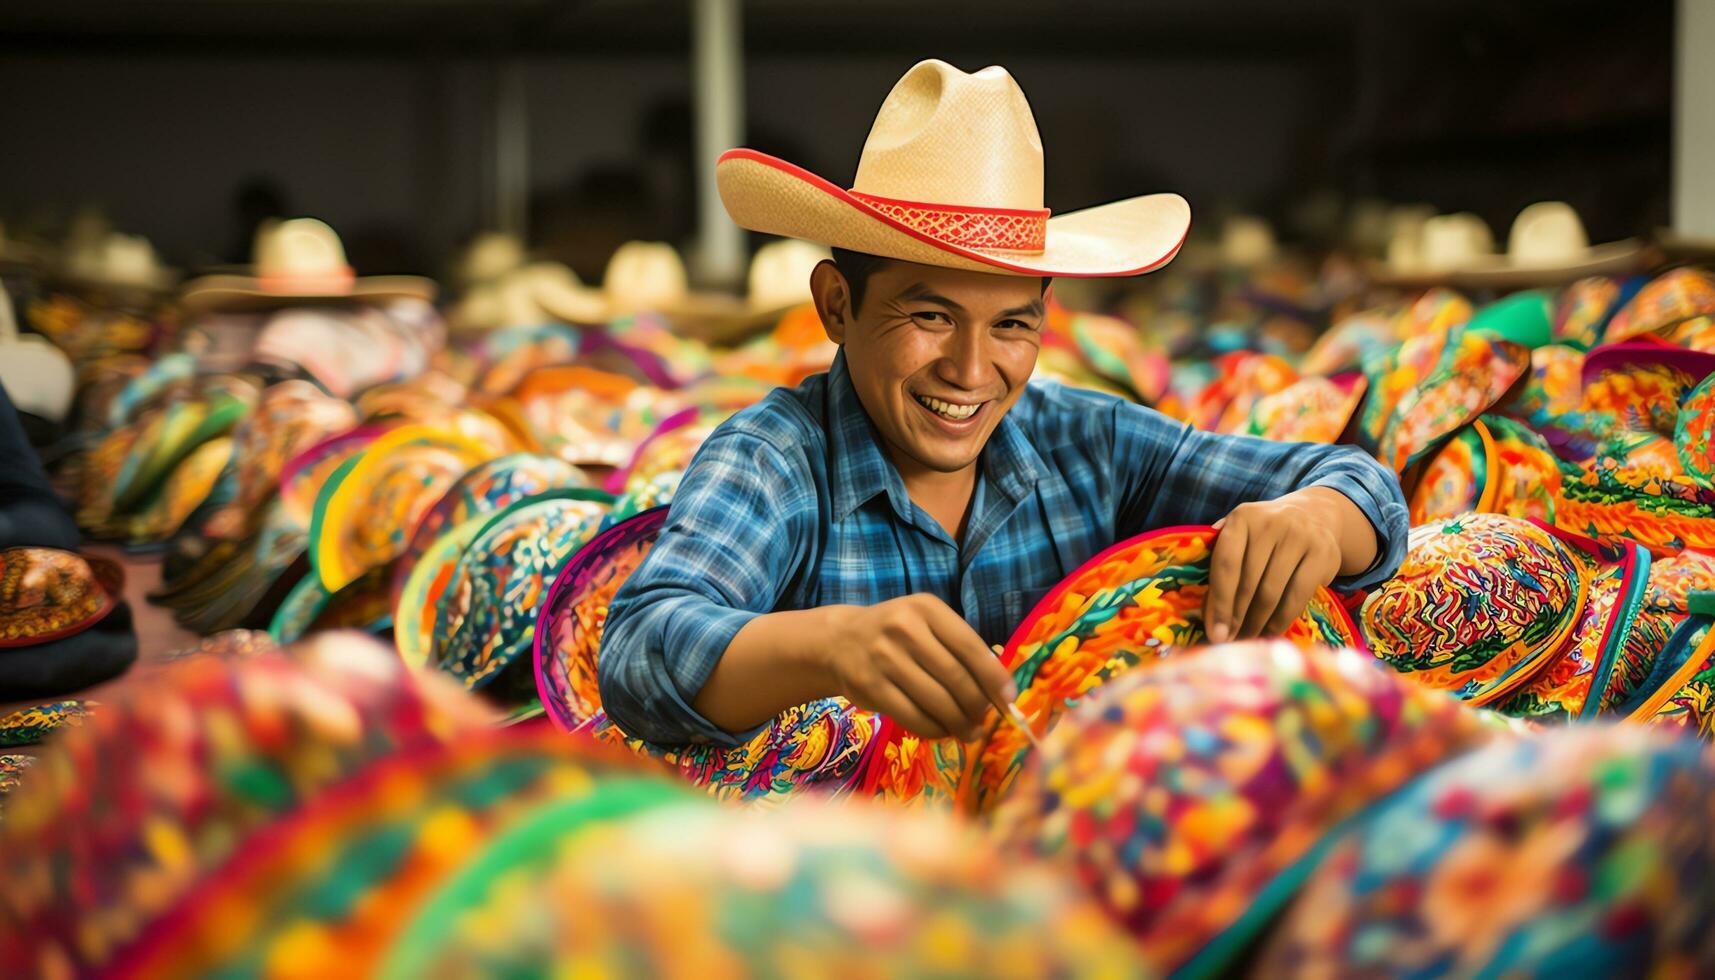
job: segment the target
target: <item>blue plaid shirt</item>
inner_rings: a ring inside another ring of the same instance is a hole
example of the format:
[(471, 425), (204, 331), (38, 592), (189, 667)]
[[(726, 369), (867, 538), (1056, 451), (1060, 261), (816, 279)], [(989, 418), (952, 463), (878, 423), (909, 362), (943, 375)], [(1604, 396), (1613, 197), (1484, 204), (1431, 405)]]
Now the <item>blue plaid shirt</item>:
[(758, 614), (836, 604), (868, 605), (913, 593), (932, 593), (961, 614), (989, 644), (1003, 642), (1041, 596), (1078, 566), (1118, 540), (1160, 526), (1213, 523), (1243, 502), (1272, 499), (1306, 486), (1340, 490), (1363, 510), (1379, 534), (1378, 559), (1367, 572), (1335, 584), (1363, 587), (1390, 577), (1403, 557), (1408, 527), (1406, 506), (1394, 475), (1356, 449), (1210, 434), (1114, 397), (1052, 383), (1032, 383), (998, 424), (983, 452), (965, 539), (960, 544), (912, 500), (855, 393), (842, 352), (829, 372), (776, 392), (721, 425), (696, 453), (680, 484), (658, 543), (611, 603), (599, 663), (600, 694), (611, 719), (631, 735), (659, 744), (736, 744), (753, 734), (725, 732), (691, 707), (736, 632)]

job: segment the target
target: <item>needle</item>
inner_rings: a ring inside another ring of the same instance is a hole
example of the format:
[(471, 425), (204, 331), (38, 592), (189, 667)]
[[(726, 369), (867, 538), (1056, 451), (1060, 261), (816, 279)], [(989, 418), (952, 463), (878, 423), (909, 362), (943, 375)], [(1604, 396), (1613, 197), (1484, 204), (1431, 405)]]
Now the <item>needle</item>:
[(1004, 713), (1025, 735), (1030, 742), (1033, 748), (1039, 751), (1042, 749), (1042, 743), (1030, 726), (1022, 712), (1015, 702), (1007, 702), (1004, 706)]

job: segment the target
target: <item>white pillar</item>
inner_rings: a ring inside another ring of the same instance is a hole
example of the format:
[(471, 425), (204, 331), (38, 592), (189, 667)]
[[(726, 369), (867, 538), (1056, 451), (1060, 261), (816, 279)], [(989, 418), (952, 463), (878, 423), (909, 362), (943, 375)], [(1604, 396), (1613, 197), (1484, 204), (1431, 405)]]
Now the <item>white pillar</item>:
[(692, 0), (694, 140), (697, 178), (698, 236), (691, 260), (696, 279), (711, 285), (736, 285), (744, 275), (744, 234), (727, 215), (719, 199), (713, 168), (719, 154), (742, 143), (744, 102), (741, 0)]
[(494, 180), (493, 229), (526, 239), (529, 187), (528, 161), (529, 148), (528, 111), (522, 65), (516, 60), (508, 60), (496, 66), (493, 89), (493, 174)]
[(1715, 51), (1715, 0), (1679, 0), (1677, 13), (1673, 151), (1672, 224), (1678, 234), (1715, 239), (1715, 178), (1711, 175), (1715, 157), (1715, 60), (1709, 56)]

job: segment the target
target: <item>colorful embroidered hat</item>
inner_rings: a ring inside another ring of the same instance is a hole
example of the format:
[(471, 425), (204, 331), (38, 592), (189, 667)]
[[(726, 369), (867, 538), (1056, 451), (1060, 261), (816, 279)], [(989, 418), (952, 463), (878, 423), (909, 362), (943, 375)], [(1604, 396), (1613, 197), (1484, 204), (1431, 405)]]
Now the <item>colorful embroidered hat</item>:
[(1366, 597), (1357, 620), (1374, 655), (1422, 685), (1447, 690), (1475, 705), (1487, 704), (1518, 688), (1559, 654), (1577, 626), (1590, 591), (1586, 569), (1561, 539), (1533, 522), (1494, 514), (1470, 514), (1413, 528), (1408, 540), (1408, 552), (1398, 573)]
[(393, 635), (402, 659), (415, 670), (429, 667), (433, 657), (439, 606), (467, 549), (493, 516), (493, 512), (483, 512), (469, 518), (441, 534), (411, 566), (405, 583), (393, 605)]
[(1375, 309), (1361, 312), (1341, 319), (1317, 339), (1300, 361), (1299, 370), (1307, 376), (1332, 376), (1360, 369), (1367, 362), (1396, 346), (1400, 340), (1396, 326), (1398, 315), (1387, 309)]
[(1710, 628), (1715, 616), (1715, 593), (1699, 592), (1691, 596), (1691, 613), (1680, 622), (1657, 660), (1654, 670), (1635, 698), (1618, 709), (1630, 719), (1648, 725), (1670, 728), (1708, 740), (1715, 736), (1715, 629)]
[(1555, 343), (1539, 347), (1531, 352), (1530, 373), (1497, 405), (1497, 410), (1522, 420), (1539, 430), (1545, 429), (1561, 417), (1582, 410), (1582, 374), (1585, 352), (1568, 344)]
[(249, 412), (252, 393), (238, 395), (221, 390), (205, 400), (175, 402), (144, 426), (121, 467), (111, 490), (113, 511), (123, 513), (135, 509), (152, 495), (171, 472), (192, 452), (205, 443), (225, 434)]
[(1333, 444), (1339, 440), (1363, 401), (1367, 380), (1360, 373), (1349, 373), (1335, 378), (1306, 377), (1279, 392), (1259, 398), (1253, 406), (1247, 433), (1279, 441)]
[(339, 629), (378, 633), (391, 626), (387, 568), (372, 569), (336, 592), (330, 593), (315, 574), (305, 574), (282, 599), (269, 624), (268, 631), (273, 640), (280, 644), (293, 643), (314, 632)]
[(80, 726), (98, 705), (94, 702), (78, 699), (68, 699), (15, 709), (0, 715), (0, 747), (11, 748), (34, 745), (41, 742), (50, 735), (65, 729)]
[(605, 486), (613, 493), (630, 492), (641, 488), (658, 475), (687, 469), (697, 450), (718, 426), (720, 418), (694, 409), (688, 409), (663, 420), (653, 433), (639, 445), (627, 464), (611, 473)]
[(1072, 885), (1043, 864), (1001, 855), (977, 832), (945, 815), (801, 799), (773, 809), (715, 807), (632, 793), (550, 806), (490, 843), (428, 901), (394, 946), (380, 976), (558, 974), (570, 971), (671, 976), (715, 970), (737, 976), (831, 972), (855, 976), (1134, 976), (1146, 973), (1126, 938)]
[(1377, 442), (1377, 458), (1402, 474), (1451, 435), (1501, 401), (1530, 367), (1529, 351), (1520, 345), (1469, 331), (1450, 341), (1440, 356), (1437, 367), (1400, 397)]
[(392, 596), (395, 605), (416, 562), (440, 535), (474, 516), (498, 510), (524, 497), (551, 490), (589, 485), (588, 480), (578, 468), (558, 458), (540, 454), (512, 453), (479, 463), (462, 475), (426, 510), (409, 531), (406, 545), (397, 562), (392, 587)]
[(1166, 392), (1170, 367), (1164, 355), (1148, 347), (1137, 327), (1119, 318), (1090, 314), (1079, 314), (1071, 317), (1068, 326), (1070, 336), (1084, 360), (1103, 378), (1124, 388), (1132, 398), (1145, 404), (1153, 404)]
[(588, 488), (552, 491), (528, 497), (493, 515), (462, 555), (439, 605), (434, 632), (435, 664), (470, 688), (489, 688), (494, 696), (509, 704), (536, 696), (532, 669), (528, 664), (517, 670), (509, 669), (532, 642), (537, 612), (562, 564), (596, 534), (612, 497)]
[(1412, 490), (1409, 501), (1410, 521), (1414, 525), (1474, 512), (1493, 513), (1552, 522), (1562, 480), (1559, 463), (1548, 443), (1528, 426), (1504, 416), (1489, 414), (1475, 420), (1430, 456)]
[[(1125, 541), (1095, 556), (1048, 592), (1012, 634), (999, 657), (1012, 673), (1019, 692), (1016, 704), (1036, 733), (1051, 731), (1066, 710), (1108, 680), (1141, 664), (1146, 666), (1176, 650), (1205, 643), (1202, 618), (1215, 531), (1205, 527), (1179, 527), (1150, 532)], [(995, 716), (971, 756), (971, 773), (962, 780), (960, 799), (972, 810), (985, 811), (1001, 799), (1030, 754), (1031, 743), (1016, 726)], [(1337, 597), (1322, 588), (1284, 636), (1295, 643), (1362, 647), (1358, 632)]]
[(1077, 708), (1046, 738), (1041, 760), (1028, 765), (993, 821), (1002, 841), (1070, 864), (1081, 882), (1136, 939), (1152, 968), (1209, 976), (1234, 965), (1290, 899), (1319, 856), (1320, 842), (1424, 770), (1487, 739), (1489, 732), (1477, 715), (1443, 694), (1413, 685), (1353, 650), (1303, 649), (1290, 643), (1261, 641), (1204, 648), (1116, 680)]
[(410, 677), (391, 652), (363, 638), (332, 633), (288, 656), (264, 654), (234, 662), (194, 657), (115, 689), (97, 713), (51, 741), (20, 788), (9, 796), (0, 838), (0, 974), (24, 976), (42, 971), (104, 973), (205, 875), (246, 849), (259, 830), (383, 755), (440, 742), (462, 742), (486, 727), (490, 715), (479, 705), (439, 679)]
[(238, 489), (232, 502), (211, 518), (207, 531), (214, 537), (237, 538), (256, 528), (265, 502), (278, 492), (281, 474), (290, 460), (322, 440), (357, 426), (357, 414), (347, 402), (329, 396), (307, 380), (286, 380), (270, 386), (262, 392), (256, 408), (234, 428), (234, 456), (243, 463), (238, 472)]
[(1553, 336), (1558, 341), (1572, 344), (1587, 350), (1601, 344), (1610, 320), (1621, 310), (1647, 281), (1644, 277), (1617, 278), (1598, 276), (1576, 280), (1564, 289), (1556, 303), (1553, 321)]
[(1628, 727), (1576, 726), (1539, 737), (1504, 740), (1429, 773), (1382, 806), (1326, 855), (1254, 965), (1260, 975), (1491, 976), (1611, 975), (1677, 969), (1696, 975), (1715, 967), (1715, 881), (1704, 871), (1715, 858), (1715, 843), (1706, 814), (1715, 803), (1715, 770), (1699, 742)]
[(112, 560), (51, 548), (15, 547), (0, 549), (0, 649), (32, 646), (75, 635), (92, 627), (108, 616), (123, 599), (124, 570)]
[(604, 800), (642, 786), (653, 769), (629, 756), (536, 727), (477, 733), (456, 743), (437, 743), (381, 757), (338, 786), (317, 795), (255, 836), (247, 847), (200, 881), (128, 954), (123, 975), (134, 978), (267, 972), (270, 964), (286, 963), (308, 975), (375, 975), (391, 941), (439, 888), (495, 837), (545, 803)]
[(1607, 343), (1616, 343), (1646, 334), (1663, 332), (1693, 318), (1715, 315), (1715, 274), (1698, 268), (1680, 267), (1664, 273), (1644, 285), (1611, 319), (1602, 339)]
[(669, 766), (680, 778), (719, 800), (736, 801), (772, 800), (805, 793), (867, 795), (885, 795), (885, 789), (865, 785), (870, 779), (881, 780), (882, 772), (871, 770), (877, 749), (887, 743), (888, 721), (875, 712), (855, 709), (841, 697), (821, 699), (785, 710), (742, 745), (727, 747), (701, 743), (678, 746), (657, 745), (629, 736), (601, 711), (578, 729), (599, 740), (621, 744), (635, 752), (650, 756)]
[(576, 552), (559, 570), (537, 617), (533, 641), (533, 659), (538, 695), (552, 721), (563, 730), (572, 731), (602, 710), (597, 675), (598, 651), (610, 601), (652, 548), (666, 523), (667, 507), (655, 507), (605, 529)]
[(1552, 307), (1553, 297), (1546, 290), (1530, 290), (1516, 293), (1476, 310), (1465, 326), (1468, 332), (1486, 332), (1533, 350), (1548, 344), (1553, 338)]
[(1679, 407), (1674, 428), (1674, 444), (1684, 471), (1691, 481), (1706, 489), (1715, 488), (1715, 444), (1715, 373), (1711, 373), (1702, 380), (1684, 399)]
[(402, 553), (418, 518), (467, 470), (497, 454), (489, 446), (448, 431), (407, 424), (387, 432), (335, 470), (318, 495), (312, 517), (309, 552), (313, 566), (328, 592), (337, 592), (370, 569), (385, 565)]
[(1621, 429), (1637, 432), (1652, 432), (1672, 438), (1682, 403), (1697, 383), (1715, 371), (1715, 355), (1676, 347), (1649, 338), (1601, 346), (1590, 352), (1582, 367), (1583, 412), (1600, 413), (1613, 419)]
[(1649, 570), (1645, 604), (1648, 609), (1685, 615), (1690, 611), (1689, 600), (1693, 592), (1715, 591), (1715, 553), (1695, 550), (1685, 550), (1673, 556), (1652, 560)]
[(263, 504), (255, 533), (240, 540), (217, 540), (182, 574), (166, 579), (162, 591), (149, 598), (173, 609), (181, 624), (193, 631), (205, 634), (241, 626), (266, 627), (289, 591), (310, 571), (305, 554), (307, 534), (288, 516), (284, 502), (278, 496)]
[(848, 191), (789, 163), (749, 149), (729, 150), (716, 164), (716, 178), (723, 203), (735, 222), (750, 230), (808, 240), (889, 258), (981, 272), (1038, 276), (1129, 276), (1151, 271), (1169, 262), (1185, 239), (1190, 217), (1187, 202), (1175, 194), (1155, 194), (1050, 218), (1043, 204), (1043, 149), (1028, 102), (1011, 75), (998, 66), (967, 74), (942, 61), (926, 60), (910, 68), (882, 103), (858, 163), (853, 188)]
[(287, 516), (296, 526), (307, 532), (314, 521), (315, 504), (320, 493), (338, 469), (386, 432), (389, 427), (382, 425), (368, 425), (344, 431), (321, 439), (288, 460), (281, 472), (279, 494)]
[(1589, 719), (1612, 713), (1617, 706), (1629, 702), (1646, 681), (1673, 628), (1674, 618), (1649, 611), (1644, 604), (1650, 565), (1649, 552), (1632, 543), (1605, 553), (1596, 542), (1554, 531), (1583, 568), (1580, 574), (1590, 583), (1571, 641), (1510, 695), (1494, 705), (1503, 714), (1539, 721), (1567, 721)]

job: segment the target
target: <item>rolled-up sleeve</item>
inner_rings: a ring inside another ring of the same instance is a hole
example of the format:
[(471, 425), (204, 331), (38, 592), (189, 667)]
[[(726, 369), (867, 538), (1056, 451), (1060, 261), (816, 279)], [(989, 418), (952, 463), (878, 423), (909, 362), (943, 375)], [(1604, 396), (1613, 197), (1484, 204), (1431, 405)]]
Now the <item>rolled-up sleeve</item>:
[(1336, 579), (1333, 585), (1345, 589), (1368, 588), (1392, 576), (1403, 560), (1409, 528), (1408, 512), (1398, 480), (1393, 473), (1355, 447), (1281, 442), (1201, 431), (1139, 406), (1121, 403), (1116, 406), (1113, 427), (1118, 506), (1116, 525), (1125, 535), (1173, 524), (1211, 524), (1242, 503), (1273, 499), (1307, 487), (1327, 487), (1341, 492), (1365, 514), (1377, 535), (1377, 558), (1365, 572)]
[(793, 461), (765, 441), (747, 433), (717, 433), (699, 449), (676, 492), (666, 525), (654, 548), (613, 599), (605, 627), (597, 668), (602, 703), (610, 719), (629, 735), (664, 746), (700, 742), (736, 746), (755, 733), (727, 733), (691, 706), (735, 635), (756, 616), (772, 611), (809, 549), (816, 512), (814, 484), (805, 464)]

